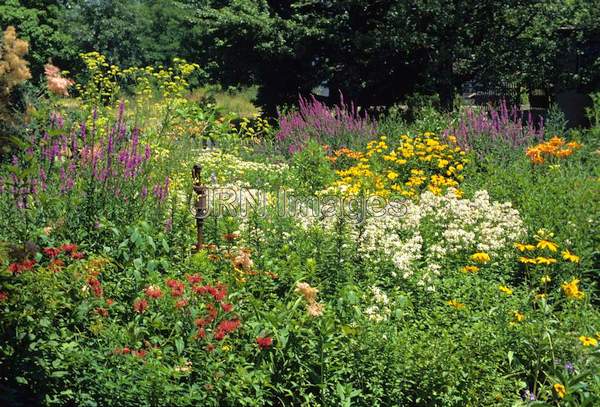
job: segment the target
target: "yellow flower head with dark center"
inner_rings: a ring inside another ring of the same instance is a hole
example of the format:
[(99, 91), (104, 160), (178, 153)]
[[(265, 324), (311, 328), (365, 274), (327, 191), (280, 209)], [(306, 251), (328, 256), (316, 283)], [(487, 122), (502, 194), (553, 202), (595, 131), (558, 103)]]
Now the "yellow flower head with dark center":
[(569, 261), (573, 263), (579, 263), (580, 259), (580, 257), (572, 253), (568, 250), (566, 250), (562, 252), (562, 256), (564, 260)]
[(564, 398), (566, 394), (566, 390), (565, 386), (559, 383), (557, 383), (553, 385), (553, 389), (557, 396), (562, 399), (563, 398)]
[(518, 258), (518, 260), (519, 262), (525, 264), (537, 264), (536, 259), (524, 257), (522, 256)]
[(487, 253), (483, 252), (477, 252), (471, 256), (471, 260), (481, 264), (489, 262), (491, 259), (489, 255)]
[(472, 265), (468, 265), (462, 268), (462, 270), (463, 272), (468, 273), (474, 273), (478, 271), (479, 271), (479, 267)]
[(447, 301), (447, 304), (452, 307), (458, 309), (463, 309), (465, 306), (466, 305), (456, 300), (452, 299), (452, 300)]
[(513, 290), (510, 288), (504, 285), (500, 285), (499, 288), (500, 291), (507, 295), (511, 295), (513, 294)]
[(543, 239), (537, 242), (537, 248), (542, 249), (547, 249), (553, 252), (556, 252), (558, 248), (558, 245), (555, 243), (548, 240), (545, 240)]
[(535, 260), (536, 264), (545, 265), (550, 265), (558, 262), (557, 261), (557, 260), (553, 258), (539, 257), (538, 256)]
[(526, 317), (525, 316), (524, 314), (518, 311), (513, 311), (513, 316), (515, 321), (520, 322), (524, 321)]
[(578, 339), (582, 344), (582, 345), (586, 347), (595, 347), (598, 345), (598, 341), (595, 338), (581, 335)]
[(564, 282), (561, 286), (564, 294), (569, 298), (580, 300), (584, 298), (585, 294), (581, 289), (580, 291), (579, 284), (580, 280), (575, 278), (568, 282)]
[(531, 244), (515, 243), (515, 248), (521, 252), (530, 251), (531, 251), (535, 250), (535, 246)]

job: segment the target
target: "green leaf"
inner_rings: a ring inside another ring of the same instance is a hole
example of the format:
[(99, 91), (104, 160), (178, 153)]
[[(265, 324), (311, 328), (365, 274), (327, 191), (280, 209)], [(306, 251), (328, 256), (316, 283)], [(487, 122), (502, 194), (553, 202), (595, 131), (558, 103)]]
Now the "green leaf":
[(182, 338), (180, 337), (179, 337), (175, 339), (175, 346), (178, 354), (180, 355), (183, 353), (184, 347), (184, 342)]

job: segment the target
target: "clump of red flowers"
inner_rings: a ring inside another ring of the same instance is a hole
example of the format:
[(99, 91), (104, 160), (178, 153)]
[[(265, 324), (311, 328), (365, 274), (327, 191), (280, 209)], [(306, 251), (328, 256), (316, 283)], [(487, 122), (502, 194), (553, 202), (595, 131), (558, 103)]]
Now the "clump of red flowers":
[(47, 247), (42, 250), (43, 254), (52, 259), (57, 257), (63, 253), (69, 256), (75, 260), (83, 259), (86, 255), (82, 252), (78, 252), (78, 246), (74, 244), (64, 244), (58, 247)]
[(209, 293), (216, 301), (220, 301), (224, 299), (227, 294), (227, 287), (222, 283), (218, 283), (216, 286), (208, 285), (201, 286), (197, 285), (193, 285), (192, 289), (194, 292), (200, 295)]
[(224, 337), (238, 329), (241, 324), (240, 319), (233, 319), (229, 320), (225, 320), (220, 322), (217, 326), (214, 335), (214, 339), (218, 341), (224, 339)]
[(141, 314), (142, 313), (148, 308), (148, 304), (147, 300), (143, 299), (136, 299), (133, 304), (134, 311)]
[(256, 342), (261, 350), (265, 350), (270, 348), (272, 346), (273, 340), (271, 337), (262, 337), (260, 336), (256, 338)]
[(0, 291), (0, 302), (3, 302), (7, 300), (8, 298), (8, 294), (6, 292)]
[(129, 354), (131, 351), (129, 347), (125, 347), (121, 348), (118, 347), (113, 350), (114, 355), (115, 354)]
[(150, 285), (152, 286), (147, 287), (144, 292), (148, 297), (156, 299), (161, 297), (162, 295), (162, 293), (161, 288), (155, 285)]
[(189, 304), (189, 300), (185, 299), (181, 299), (176, 302), (175, 306), (177, 309), (181, 309), (185, 307)]
[(17, 263), (11, 263), (8, 267), (8, 269), (11, 273), (16, 274), (22, 273), (22, 272), (31, 270), (35, 265), (36, 264), (36, 260), (32, 259), (27, 259)]
[(61, 252), (61, 251), (59, 248), (47, 247), (42, 250), (45, 256), (46, 255), (48, 257), (53, 258), (58, 256)]
[(101, 284), (101, 283), (97, 278), (93, 277), (92, 277), (87, 280), (88, 285), (96, 297), (101, 297), (103, 294), (103, 290)]
[(187, 275), (186, 278), (189, 283), (190, 284), (192, 285), (197, 284), (203, 281), (203, 278), (197, 274), (192, 274), (194, 275)]
[(171, 295), (174, 297), (178, 297), (184, 294), (185, 288), (185, 287), (184, 283), (178, 280), (173, 279), (169, 279), (166, 281), (166, 285), (171, 288)]
[(105, 318), (107, 318), (109, 315), (109, 313), (107, 309), (102, 307), (97, 307), (95, 310), (96, 313), (101, 316)]

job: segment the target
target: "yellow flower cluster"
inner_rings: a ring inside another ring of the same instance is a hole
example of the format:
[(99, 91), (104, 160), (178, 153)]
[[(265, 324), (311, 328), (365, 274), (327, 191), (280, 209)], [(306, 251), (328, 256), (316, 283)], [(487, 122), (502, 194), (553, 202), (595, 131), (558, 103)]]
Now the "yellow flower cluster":
[[(536, 251), (543, 251), (553, 253), (557, 253), (559, 246), (558, 244), (548, 239), (548, 237), (540, 236), (536, 236), (537, 244), (520, 243), (516, 243), (515, 247), (519, 252), (524, 254)], [(523, 264), (540, 265), (550, 265), (558, 263), (558, 259), (553, 257), (539, 256), (534, 257), (529, 254), (528, 256), (523, 255), (518, 258), (518, 261)], [(580, 257), (574, 254), (567, 249), (561, 252), (563, 260), (573, 263), (579, 263)]]
[(346, 149), (342, 152), (334, 152), (330, 161), (338, 161), (341, 156), (353, 159), (355, 163), (348, 168), (337, 171), (340, 180), (336, 183), (337, 187), (343, 188), (348, 194), (353, 195), (360, 193), (372, 193), (385, 197), (392, 195), (398, 195), (410, 198), (416, 197), (424, 190), (428, 190), (437, 195), (445, 193), (448, 188), (455, 188), (457, 194), (461, 194), (458, 187), (463, 178), (462, 172), (465, 165), (468, 161), (464, 152), (458, 146), (454, 146), (441, 142), (439, 138), (432, 133), (427, 132), (422, 135), (415, 136), (401, 135), (399, 139), (399, 144), (395, 147), (389, 145), (387, 137), (383, 136), (368, 143), (365, 152), (356, 152)]
[(99, 105), (108, 103), (114, 100), (115, 96), (119, 93), (120, 89), (119, 80), (120, 70), (116, 65), (111, 65), (107, 62), (106, 57), (98, 52), (81, 53), (80, 55), (86, 67), (87, 80), (83, 85), (79, 83), (74, 85), (79, 94), (79, 98), (91, 105)]
[(580, 148), (582, 145), (574, 141), (567, 143), (562, 139), (556, 136), (548, 141), (529, 148), (527, 149), (526, 154), (530, 159), (533, 164), (542, 164), (546, 162), (546, 160), (553, 158), (565, 158), (573, 154), (575, 150)]
[[(488, 253), (482, 252), (478, 252), (470, 255), (470, 260), (481, 265), (491, 262), (491, 258)], [(481, 267), (474, 265), (466, 265), (460, 270), (464, 273), (475, 273), (479, 271)]]
[(579, 284), (580, 280), (575, 278), (568, 282), (564, 282), (561, 287), (566, 297), (573, 299), (580, 300), (585, 297), (585, 293), (579, 288)]
[(251, 140), (256, 142), (260, 140), (264, 135), (268, 135), (273, 130), (271, 125), (267, 119), (262, 117), (258, 114), (254, 114), (251, 118), (245, 117), (240, 120), (239, 126), (235, 128), (235, 131), (243, 138)]
[(122, 78), (132, 78), (135, 82), (137, 95), (145, 98), (149, 98), (153, 95), (155, 91), (158, 91), (161, 97), (165, 98), (181, 96), (185, 90), (189, 88), (188, 78), (195, 70), (199, 69), (199, 65), (186, 62), (185, 60), (178, 58), (173, 58), (173, 66), (166, 68), (160, 65), (156, 68), (149, 66), (143, 68), (133, 67), (128, 68), (122, 71)]
[(200, 67), (196, 64), (191, 64), (180, 58), (173, 58), (173, 66), (166, 68), (162, 66), (155, 68), (151, 66), (143, 67), (130, 67), (122, 70), (117, 66), (109, 64), (105, 56), (95, 51), (81, 54), (80, 55), (85, 65), (88, 78), (84, 85), (77, 84), (76, 88), (82, 100), (93, 105), (107, 104), (113, 101), (120, 91), (122, 82), (133, 81), (136, 89), (136, 95), (143, 100), (148, 99), (154, 94), (155, 90), (159, 92), (161, 97), (166, 98), (182, 95), (189, 85), (187, 80), (192, 73)]
[[(516, 243), (515, 248), (521, 255), (517, 258), (521, 264), (535, 266), (551, 266), (559, 263), (562, 259), (565, 263), (578, 264), (581, 258), (567, 249), (559, 251), (560, 245), (552, 240), (553, 234), (543, 229), (538, 231), (534, 237), (536, 243)], [(561, 287), (563, 292), (567, 297), (580, 300), (584, 297), (584, 292), (580, 290), (578, 285), (580, 280), (573, 279), (569, 282), (564, 282)], [(545, 272), (539, 279), (543, 292), (536, 295), (536, 299), (541, 299), (546, 298), (547, 294), (548, 286), (553, 280), (548, 269), (541, 269)]]

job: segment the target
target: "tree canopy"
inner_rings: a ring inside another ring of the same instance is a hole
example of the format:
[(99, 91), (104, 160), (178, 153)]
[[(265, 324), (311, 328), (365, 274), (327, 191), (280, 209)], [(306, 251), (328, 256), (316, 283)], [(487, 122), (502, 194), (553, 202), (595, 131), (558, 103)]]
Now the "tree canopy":
[[(34, 78), (40, 75), (43, 64), (50, 59), (64, 69), (77, 70), (77, 53), (95, 50), (107, 55), (111, 62), (122, 66), (164, 64), (177, 55), (202, 66), (210, 81), (229, 86), (256, 84), (260, 86), (259, 102), (271, 112), (278, 105), (295, 101), (299, 93), (305, 94), (322, 83), (328, 84), (333, 100), (340, 92), (363, 105), (390, 105), (412, 93), (437, 94), (446, 106), (462, 85), (471, 81), (490, 87), (506, 80), (526, 88), (573, 87), (589, 90), (598, 88), (600, 57), (596, 49), (600, 35), (600, 0), (390, 0), (119, 0), (7, 0), (0, 7), (0, 26), (15, 25), (21, 36), (31, 43), (30, 59)], [(568, 65), (569, 58), (577, 61)]]

